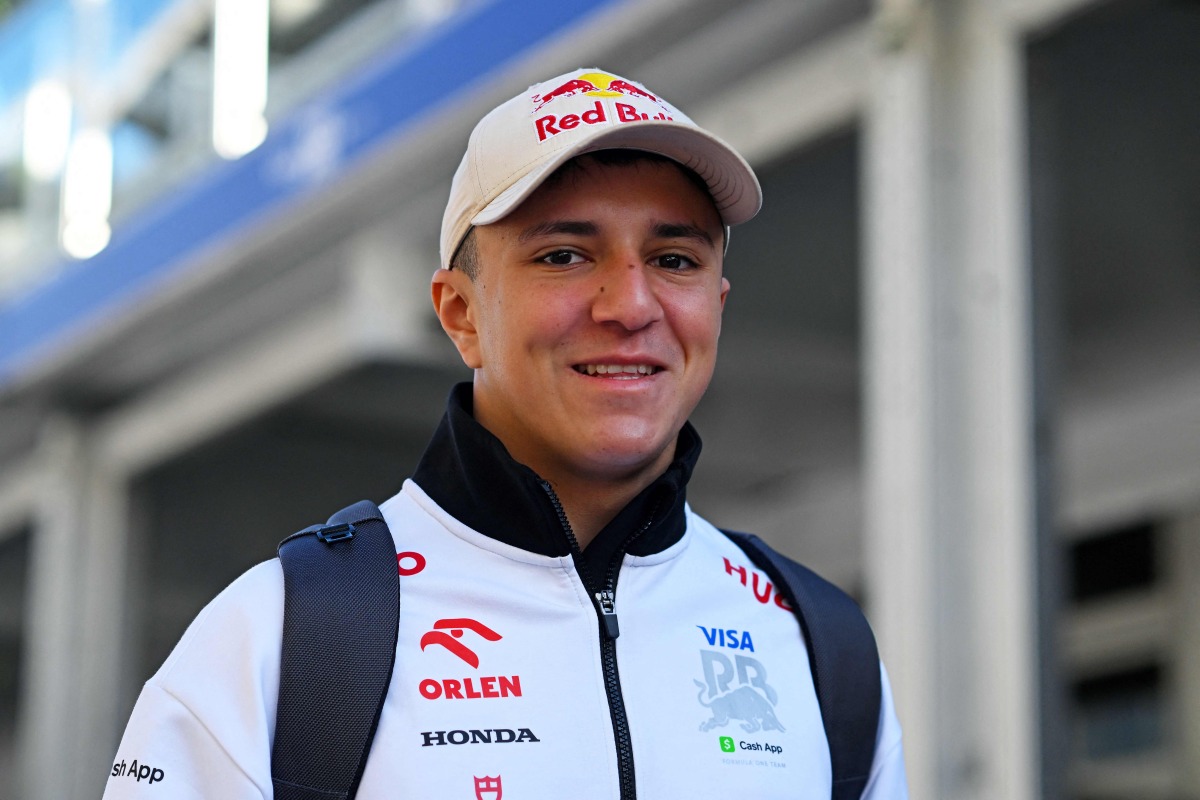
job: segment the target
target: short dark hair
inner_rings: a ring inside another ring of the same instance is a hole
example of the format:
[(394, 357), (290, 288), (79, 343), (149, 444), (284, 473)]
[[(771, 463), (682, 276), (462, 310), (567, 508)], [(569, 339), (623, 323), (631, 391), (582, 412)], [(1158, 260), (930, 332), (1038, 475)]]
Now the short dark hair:
[(471, 227), (450, 261), (450, 270), (458, 269), (467, 276), (473, 283), (476, 279), (479, 271), (479, 255), (475, 232), (475, 228)]
[[(633, 166), (644, 163), (673, 165), (695, 186), (711, 199), (711, 193), (707, 184), (695, 171), (668, 157), (650, 151), (631, 149), (608, 149), (581, 154), (567, 161), (543, 181), (542, 186), (553, 186), (585, 169), (584, 159), (589, 159), (603, 166)], [(473, 282), (479, 273), (479, 252), (475, 234), (475, 228), (471, 227), (450, 261), (450, 269), (460, 270)], [(726, 233), (722, 227), (722, 237)]]

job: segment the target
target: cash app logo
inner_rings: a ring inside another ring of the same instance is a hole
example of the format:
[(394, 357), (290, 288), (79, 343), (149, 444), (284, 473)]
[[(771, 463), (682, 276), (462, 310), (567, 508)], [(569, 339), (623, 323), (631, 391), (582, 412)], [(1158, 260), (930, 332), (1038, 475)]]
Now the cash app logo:
[(722, 736), (718, 738), (722, 752), (731, 753), (735, 751), (735, 744), (733, 738), (726, 736)]

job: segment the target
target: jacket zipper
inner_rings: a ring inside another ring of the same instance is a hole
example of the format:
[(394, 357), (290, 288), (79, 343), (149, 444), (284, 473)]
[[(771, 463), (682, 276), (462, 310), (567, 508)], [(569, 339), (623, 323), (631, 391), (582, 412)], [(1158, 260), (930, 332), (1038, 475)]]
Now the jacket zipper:
[(569, 543), (572, 554), (588, 591), (593, 593), (593, 603), (598, 616), (602, 670), (615, 740), (621, 800), (636, 800), (633, 754), (628, 721), (623, 700), (616, 656), (616, 640), (620, 634), (615, 602), (615, 592), (620, 563), (628, 546), (652, 525), (657, 508), (655, 508), (643, 526), (628, 537), (609, 563), (602, 586), (596, 585), (585, 565), (580, 546), (560, 501), (550, 484), (543, 480), (540, 484), (550, 500)]

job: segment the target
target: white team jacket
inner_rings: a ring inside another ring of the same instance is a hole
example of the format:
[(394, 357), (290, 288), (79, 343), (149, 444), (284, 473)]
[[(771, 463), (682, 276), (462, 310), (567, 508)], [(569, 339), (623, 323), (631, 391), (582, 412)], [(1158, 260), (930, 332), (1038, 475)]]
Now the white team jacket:
[[(529, 470), (503, 460), (502, 448), (470, 419), (460, 390), (415, 477), (381, 507), (395, 541), (402, 598), (396, 667), (358, 795), (363, 800), (620, 799), (622, 783), (642, 799), (732, 797), (828, 800), (832, 786), (829, 754), (799, 626), (771, 585), (737, 546), (683, 503), (683, 488), (700, 445), (686, 428), (672, 478), (633, 504), (657, 520), (619, 538), (609, 571), (572, 554), (567, 538), (553, 546), (553, 505)], [(283, 572), (276, 559), (253, 568), (227, 588), (198, 616), (161, 669), (144, 687), (111, 768), (105, 800), (198, 798), (232, 800), (272, 798), (270, 758), (278, 684), (283, 605)], [(881, 719), (867, 800), (901, 800), (907, 796), (900, 732), (885, 674)], [(484, 519), (480, 502), (500, 491), (507, 514), (499, 536), (485, 534), (461, 518)], [(592, 591), (610, 577), (620, 637), (606, 640)], [(525, 525), (542, 529), (516, 547)]]

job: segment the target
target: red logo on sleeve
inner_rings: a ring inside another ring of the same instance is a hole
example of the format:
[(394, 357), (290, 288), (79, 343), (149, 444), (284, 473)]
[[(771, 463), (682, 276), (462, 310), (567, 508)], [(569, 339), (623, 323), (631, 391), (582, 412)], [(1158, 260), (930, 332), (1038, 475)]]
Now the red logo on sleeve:
[(402, 576), (409, 576), (417, 574), (424, 570), (427, 563), (425, 557), (418, 552), (412, 551), (397, 552), (398, 573)]

